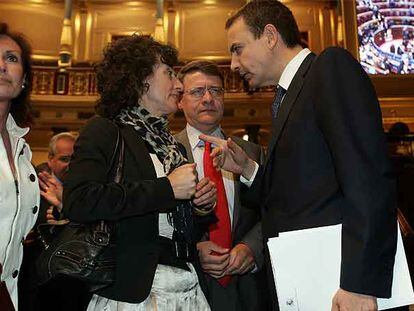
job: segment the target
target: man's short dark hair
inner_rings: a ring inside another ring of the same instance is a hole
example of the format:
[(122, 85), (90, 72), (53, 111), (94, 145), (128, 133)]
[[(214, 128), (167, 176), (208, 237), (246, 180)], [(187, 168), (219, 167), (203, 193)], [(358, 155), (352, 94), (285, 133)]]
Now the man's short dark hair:
[(272, 24), (280, 34), (285, 44), (290, 48), (301, 44), (299, 30), (296, 22), (290, 9), (280, 2), (276, 0), (253, 0), (244, 6), (231, 17), (227, 20), (225, 28), (227, 30), (232, 26), (234, 22), (241, 18), (243, 19), (245, 23), (249, 28), (255, 39), (260, 38), (264, 31), (264, 27), (268, 24)]
[(195, 73), (196, 72), (200, 72), (206, 75), (219, 77), (224, 87), (224, 77), (222, 73), (218, 67), (215, 63), (211, 61), (201, 60), (195, 60), (197, 61), (192, 61), (188, 63), (183, 67), (181, 69), (178, 75), (178, 77), (182, 83), (187, 74)]

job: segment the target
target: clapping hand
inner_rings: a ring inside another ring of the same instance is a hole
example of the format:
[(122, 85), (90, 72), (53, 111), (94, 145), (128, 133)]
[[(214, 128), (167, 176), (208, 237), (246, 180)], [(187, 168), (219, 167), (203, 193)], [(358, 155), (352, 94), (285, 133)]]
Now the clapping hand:
[(55, 225), (63, 225), (69, 223), (69, 220), (67, 219), (56, 219), (55, 215), (54, 214), (54, 210), (56, 207), (52, 205), (47, 209), (46, 214), (46, 221), (48, 224)]
[(60, 210), (62, 207), (62, 198), (63, 188), (61, 183), (53, 176), (49, 173), (44, 171), (38, 174), (39, 180), (40, 192), (42, 197), (46, 200), (52, 205), (58, 207)]

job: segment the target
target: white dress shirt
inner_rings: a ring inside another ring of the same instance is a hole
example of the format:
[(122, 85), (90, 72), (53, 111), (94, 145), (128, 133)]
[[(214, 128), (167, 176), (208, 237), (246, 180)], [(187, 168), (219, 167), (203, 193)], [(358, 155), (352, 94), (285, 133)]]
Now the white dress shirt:
[[(278, 83), (281, 86), (287, 91), (291, 83), (299, 68), (305, 59), (311, 52), (309, 49), (305, 48), (300, 51), (287, 65), (282, 73), (282, 74)], [(283, 100), (282, 98), (282, 102), (283, 104)]]
[[(168, 222), (167, 213), (159, 213), (159, 235), (167, 238), (172, 239), (173, 231), (174, 230), (170, 223)], [(160, 161), (155, 153), (150, 153), (150, 156), (155, 169), (157, 178), (161, 178), (166, 176), (163, 165)]]
[[(281, 75), (278, 85), (282, 87), (287, 91), (294, 77), (305, 59), (311, 52), (308, 48), (304, 48), (293, 58), (291, 60), (287, 65)], [(244, 183), (249, 187), (250, 187), (256, 176), (259, 166), (255, 161), (255, 170), (249, 181), (241, 177), (240, 180)], [(283, 104), (283, 100), (287, 92), (286, 92), (282, 99), (281, 104)]]
[[(194, 161), (197, 165), (196, 167), (198, 175), (198, 179), (201, 180), (204, 176), (203, 160), (204, 148), (204, 142), (199, 139), (199, 135), (203, 133), (200, 131), (188, 124), (187, 124), (186, 128), (187, 134), (191, 148)], [(231, 226), (233, 226), (234, 198), (234, 185), (235, 177), (233, 173), (223, 170), (221, 170), (225, 190), (228, 204)], [(223, 134), (219, 126), (214, 132), (209, 135), (221, 138), (224, 138)]]

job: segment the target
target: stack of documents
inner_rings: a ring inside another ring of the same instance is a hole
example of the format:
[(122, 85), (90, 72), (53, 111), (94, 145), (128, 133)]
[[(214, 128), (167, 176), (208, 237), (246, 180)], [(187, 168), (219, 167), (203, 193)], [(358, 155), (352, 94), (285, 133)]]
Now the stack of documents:
[[(279, 303), (280, 311), (291, 311), (295, 310), (308, 311), (331, 310), (332, 299), (339, 287), (340, 281), (341, 249), (341, 233), (342, 225), (337, 225), (280, 233), (278, 237), (269, 239), (268, 245)], [(395, 260), (391, 299), (378, 299), (378, 309), (382, 310), (414, 303), (414, 294), (411, 282), (400, 230), (398, 230), (397, 250)]]

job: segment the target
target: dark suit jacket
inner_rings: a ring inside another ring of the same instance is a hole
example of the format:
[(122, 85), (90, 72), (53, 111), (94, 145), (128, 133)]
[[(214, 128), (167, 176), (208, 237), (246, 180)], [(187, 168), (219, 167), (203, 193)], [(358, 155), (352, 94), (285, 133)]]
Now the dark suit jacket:
[(295, 76), (280, 107), (279, 113), (272, 127), (272, 135), (265, 165), (261, 167), (251, 188), (253, 199), (262, 202), (262, 214), (263, 234), (265, 238), (277, 236), (279, 232), (342, 223), (342, 258), (340, 287), (346, 290), (381, 297), (390, 297), (396, 240), (396, 208), (394, 180), (391, 175), (390, 163), (387, 157), (379, 104), (373, 87), (369, 78), (355, 59), (345, 50), (338, 48), (329, 48), (316, 57), (312, 54), (305, 59)]
[[(247, 244), (254, 254), (258, 269), (261, 269), (264, 260), (263, 243), (260, 220), (257, 211), (245, 207), (242, 203), (242, 197), (241, 192), (247, 191), (247, 187), (241, 183), (237, 175), (234, 185), (234, 204), (232, 228), (233, 240), (233, 245), (241, 243)], [(239, 295), (247, 296), (239, 298), (243, 310), (254, 310), (258, 307), (258, 303), (262, 305), (267, 303), (267, 293), (258, 293), (263, 287), (265, 281), (262, 273), (248, 273), (244, 275), (236, 277), (238, 284)], [(232, 139), (245, 150), (250, 157), (259, 163), (264, 163), (264, 151), (260, 146), (233, 136)], [(193, 164), (194, 160), (187, 133), (185, 128), (184, 130), (174, 136), (186, 149), (189, 162)], [(212, 282), (207, 282), (208, 288)], [(256, 299), (260, 300), (257, 302)]]
[(65, 180), (63, 198), (64, 214), (71, 220), (85, 223), (100, 220), (116, 221), (116, 240), (117, 246), (116, 269), (116, 280), (114, 285), (104, 290), (100, 295), (113, 299), (132, 303), (141, 302), (146, 299), (150, 292), (156, 267), (159, 259), (160, 247), (158, 240), (158, 213), (168, 211), (175, 207), (175, 201), (173, 191), (167, 178), (157, 178), (153, 164), (144, 142), (131, 126), (120, 126), (120, 131), (125, 141), (125, 160), (122, 184), (116, 184), (108, 179), (108, 171), (116, 144), (117, 136), (117, 130), (113, 123), (102, 117), (93, 117), (82, 131), (76, 143), (68, 174)]

